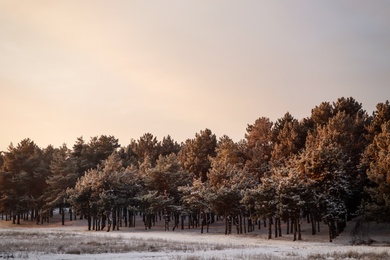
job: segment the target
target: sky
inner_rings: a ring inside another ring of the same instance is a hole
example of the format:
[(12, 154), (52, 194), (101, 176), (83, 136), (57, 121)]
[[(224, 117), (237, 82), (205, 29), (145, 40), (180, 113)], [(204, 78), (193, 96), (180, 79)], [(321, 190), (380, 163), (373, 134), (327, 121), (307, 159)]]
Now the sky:
[(377, 104), (390, 99), (390, 1), (332, 0), (323, 1), (301, 0), (292, 1), (230, 0), (191, 1), (167, 0), (144, 1), (140, 0), (15, 0), (0, 0), (0, 151), (6, 151), (11, 142), (15, 145), (25, 138), (29, 138), (42, 148), (50, 144), (56, 147), (66, 143), (70, 149), (80, 135), (87, 141), (93, 136), (114, 135), (123, 147), (146, 133), (151, 133), (160, 140), (168, 134), (179, 143), (208, 127), (218, 137), (226, 135), (236, 141), (244, 138), (246, 127), (260, 117), (267, 117), (274, 122), (288, 111), (298, 120), (310, 116), (311, 109), (323, 102), (333, 102), (342, 97), (354, 97), (370, 115)]

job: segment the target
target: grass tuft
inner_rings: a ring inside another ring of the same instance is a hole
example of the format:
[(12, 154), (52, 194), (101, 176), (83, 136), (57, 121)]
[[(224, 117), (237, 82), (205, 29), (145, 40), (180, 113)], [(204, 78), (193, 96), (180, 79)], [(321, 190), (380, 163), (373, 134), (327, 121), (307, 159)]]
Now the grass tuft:
[(359, 260), (369, 260), (373, 259), (378, 260), (385, 260), (390, 259), (390, 255), (386, 252), (377, 253), (373, 252), (362, 252), (362, 253), (354, 251), (350, 251), (346, 252), (337, 252), (325, 254), (313, 254), (309, 255), (307, 259), (312, 260), (324, 260), (329, 259), (340, 260), (344, 259)]

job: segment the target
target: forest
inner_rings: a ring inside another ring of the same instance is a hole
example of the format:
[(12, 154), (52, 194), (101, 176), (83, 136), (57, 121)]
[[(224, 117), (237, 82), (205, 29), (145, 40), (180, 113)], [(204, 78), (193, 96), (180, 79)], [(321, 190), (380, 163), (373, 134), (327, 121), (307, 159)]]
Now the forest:
[(136, 139), (130, 139), (128, 146), (121, 146), (115, 137), (104, 135), (92, 137), (87, 141), (82, 137), (77, 138), (71, 149), (66, 145), (42, 148), (29, 138), (23, 139), (16, 145), (10, 144), (7, 151), (0, 153), (0, 208), (1, 218), (19, 225), (21, 221), (34, 221), (38, 224), (49, 221), (54, 209), (60, 209), (64, 222), (65, 210), (73, 219), (81, 217), (87, 219), (88, 230), (118, 230), (120, 221), (131, 227), (135, 216), (142, 216), (146, 229), (152, 228), (154, 220), (164, 218), (166, 229), (182, 228), (186, 225), (199, 228), (203, 234), (216, 219), (225, 221), (225, 234), (249, 232), (259, 225), (267, 225), (269, 239), (282, 235), (281, 223), (287, 224), (287, 232), (294, 233), (294, 240), (301, 240), (300, 224), (304, 220), (310, 222), (312, 236), (318, 232), (319, 222), (328, 225), (330, 242), (342, 231), (347, 221), (359, 215), (366, 221), (390, 222), (390, 102), (378, 103), (374, 112), (370, 116), (355, 99), (342, 97), (333, 102), (323, 102), (312, 109), (310, 117), (298, 120), (288, 112), (273, 123), (268, 117), (261, 117), (247, 126), (244, 139), (237, 142), (225, 135), (218, 138), (207, 128), (179, 144), (169, 135), (159, 140), (149, 132)]

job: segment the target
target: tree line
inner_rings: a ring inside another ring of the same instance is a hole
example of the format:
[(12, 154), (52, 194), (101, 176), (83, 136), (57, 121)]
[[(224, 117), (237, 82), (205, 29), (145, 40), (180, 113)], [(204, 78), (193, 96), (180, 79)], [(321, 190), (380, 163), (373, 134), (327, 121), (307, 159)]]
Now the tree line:
[(310, 117), (299, 120), (288, 113), (274, 122), (265, 117), (260, 117), (252, 124), (247, 125), (245, 139), (235, 142), (226, 135), (218, 138), (208, 129), (202, 130), (180, 145), (168, 135), (160, 141), (148, 132), (136, 140), (132, 139), (128, 146), (121, 146), (114, 136), (93, 137), (87, 142), (80, 136), (71, 149), (65, 144), (57, 148), (50, 146), (41, 149), (31, 139), (24, 139), (15, 146), (11, 143), (6, 152), (2, 152), (0, 158), (0, 212), (15, 223), (25, 220), (35, 221), (39, 224), (49, 220), (54, 208), (59, 208), (64, 218), (65, 207), (73, 217), (77, 215), (87, 218), (89, 230), (116, 230), (124, 221), (126, 226), (134, 226), (134, 216), (141, 213), (146, 227), (151, 228), (155, 220), (165, 218), (166, 230), (173, 220), (173, 228), (184, 227), (184, 219), (188, 220), (188, 227), (200, 227), (201, 232), (217, 219), (225, 220), (225, 234), (230, 234), (233, 227), (240, 233), (253, 231), (256, 226), (268, 225), (268, 238), (282, 236), (281, 223), (287, 223), (287, 233), (293, 233), (294, 240), (301, 239), (300, 225), (303, 218), (312, 224), (312, 235), (317, 234), (321, 222), (328, 224), (330, 241), (342, 231), (348, 219), (361, 214), (367, 221), (390, 222), (390, 102), (378, 103), (373, 114), (369, 115), (355, 99), (343, 97), (332, 103), (323, 102), (312, 109)]

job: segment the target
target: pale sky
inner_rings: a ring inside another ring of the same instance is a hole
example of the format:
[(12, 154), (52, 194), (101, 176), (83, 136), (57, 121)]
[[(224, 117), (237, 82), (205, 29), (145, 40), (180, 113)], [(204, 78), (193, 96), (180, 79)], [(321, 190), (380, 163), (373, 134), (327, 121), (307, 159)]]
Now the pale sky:
[(27, 136), (43, 148), (50, 144), (57, 147), (66, 142), (70, 149), (80, 135), (88, 142), (91, 136), (114, 135), (123, 147), (149, 131), (160, 140), (169, 133), (178, 143), (192, 137), (202, 129), (209, 128), (219, 137), (226, 134), (236, 141), (244, 138), (247, 124), (253, 124), (258, 117), (269, 117), (273, 122), (289, 111), (297, 120), (310, 116), (312, 108), (324, 101), (334, 102), (340, 97), (354, 97), (370, 115), (378, 103), (390, 99), (390, 1), (328, 0), (260, 1), (231, 0), (209, 1), (161, 0), (157, 1), (129, 0), (0, 0), (0, 151), (5, 150), (12, 141), (15, 145)]

